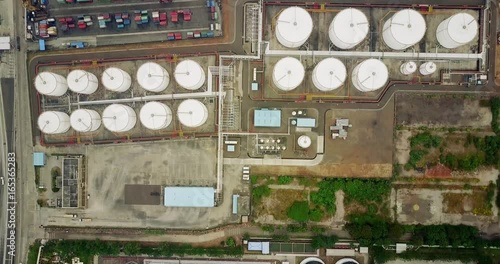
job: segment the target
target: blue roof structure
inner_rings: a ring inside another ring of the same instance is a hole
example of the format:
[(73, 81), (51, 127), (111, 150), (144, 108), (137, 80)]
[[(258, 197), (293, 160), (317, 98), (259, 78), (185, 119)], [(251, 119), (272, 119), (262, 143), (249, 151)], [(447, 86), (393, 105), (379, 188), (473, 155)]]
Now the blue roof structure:
[(34, 152), (33, 155), (33, 166), (45, 166), (45, 153), (41, 152)]
[(254, 126), (257, 127), (277, 127), (277, 128), (281, 127), (281, 110), (273, 109), (274, 110), (267, 109), (263, 108), (265, 109), (258, 109), (254, 110)]
[(298, 118), (296, 119), (297, 123), (296, 125), (297, 127), (301, 127), (314, 128), (316, 125), (316, 120), (313, 118)]
[(258, 83), (253, 82), (251, 85), (251, 90), (254, 91), (258, 91), (259, 85), (258, 87)]
[(269, 254), (270, 252), (270, 243), (268, 242), (249, 242), (248, 245), (247, 250), (250, 251), (259, 251), (263, 254)]
[(165, 187), (164, 192), (164, 206), (169, 207), (214, 207), (215, 205), (214, 201), (215, 189), (212, 187)]
[(233, 214), (237, 214), (238, 210), (238, 201), (239, 195), (236, 194), (232, 196), (233, 200), (232, 211)]

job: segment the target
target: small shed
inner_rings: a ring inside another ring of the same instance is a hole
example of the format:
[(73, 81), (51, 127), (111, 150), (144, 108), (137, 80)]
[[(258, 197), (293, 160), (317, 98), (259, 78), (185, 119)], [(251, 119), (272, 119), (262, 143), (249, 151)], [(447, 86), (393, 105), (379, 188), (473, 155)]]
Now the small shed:
[(41, 167), (45, 166), (46, 162), (46, 157), (45, 153), (41, 152), (34, 152), (33, 155), (33, 166), (37, 167)]
[(296, 126), (299, 127), (313, 128), (316, 127), (316, 120), (313, 118), (297, 118), (296, 121), (297, 121)]
[(254, 241), (248, 243), (248, 248), (247, 246), (248, 251), (259, 251), (263, 254), (266, 255), (270, 253), (269, 244), (269, 242), (258, 242)]
[(258, 83), (254, 82), (251, 84), (251, 90), (254, 91), (258, 91), (259, 88)]
[(232, 206), (232, 212), (233, 214), (237, 214), (238, 212), (238, 201), (239, 195), (236, 194), (232, 196), (233, 203)]
[(281, 110), (275, 109), (270, 109), (264, 108), (262, 109), (256, 109), (254, 112), (254, 126), (257, 127), (262, 127), (277, 128), (281, 127)]
[(0, 50), (10, 50), (11, 48), (10, 39), (11, 38), (7, 36), (4, 36), (0, 37)]

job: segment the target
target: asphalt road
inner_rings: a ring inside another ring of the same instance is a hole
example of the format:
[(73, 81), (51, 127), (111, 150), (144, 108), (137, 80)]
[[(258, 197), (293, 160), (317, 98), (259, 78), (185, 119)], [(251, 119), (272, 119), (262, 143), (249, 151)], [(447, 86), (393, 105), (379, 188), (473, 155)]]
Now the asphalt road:
[(347, 4), (365, 4), (388, 5), (395, 5), (402, 4), (400, 5), (415, 4), (443, 5), (446, 6), (450, 5), (457, 6), (463, 5), (464, 6), (480, 5), (484, 5), (486, 0), (457, 0), (453, 1), (447, 0), (369, 0), (365, 1), (355, 0), (339, 0), (335, 1), (329, 0), (317, 0), (313, 1), (295, 0), (280, 1), (276, 0), (263, 0), (266, 2), (279, 2), (287, 4), (288, 3), (296, 3), (311, 2), (324, 3)]

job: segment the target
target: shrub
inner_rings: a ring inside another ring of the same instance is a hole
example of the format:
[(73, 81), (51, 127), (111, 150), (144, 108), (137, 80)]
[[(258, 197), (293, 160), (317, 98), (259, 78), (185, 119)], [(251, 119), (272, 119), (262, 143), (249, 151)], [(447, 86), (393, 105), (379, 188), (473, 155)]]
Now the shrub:
[(231, 247), (236, 247), (236, 242), (234, 238), (232, 237), (228, 237), (230, 238), (227, 238), (225, 242), (226, 246)]
[(304, 223), (297, 225), (296, 224), (292, 224), (287, 226), (286, 230), (291, 233), (302, 232), (306, 232), (307, 230), (307, 225)]
[(427, 150), (410, 150), (410, 157), (408, 163), (412, 168), (416, 168), (417, 164), (428, 152)]
[(252, 191), (252, 197), (255, 201), (259, 201), (261, 198), (269, 196), (271, 194), (271, 190), (268, 186), (264, 185), (265, 186), (258, 186), (253, 188)]
[(320, 222), (323, 217), (323, 211), (319, 208), (315, 208), (309, 211), (309, 218), (311, 221)]
[(423, 132), (425, 133), (421, 133), (414, 136), (410, 139), (410, 144), (411, 148), (414, 148), (418, 146), (422, 146), (426, 148), (436, 148), (440, 146), (442, 142), (442, 138), (438, 136), (434, 136), (432, 135), (428, 132)]
[(274, 226), (270, 225), (265, 225), (261, 227), (262, 230), (266, 232), (274, 232), (275, 229)]
[(289, 176), (279, 176), (278, 179), (278, 184), (283, 185), (285, 185), (291, 183), (293, 181), (293, 177)]
[(311, 242), (311, 246), (315, 249), (324, 248), (329, 248), (333, 247), (338, 240), (338, 237), (334, 236), (330, 236), (319, 235), (315, 236), (314, 236)]
[(309, 220), (309, 210), (308, 203), (305, 201), (297, 201), (292, 204), (288, 210), (287, 214), (290, 219), (300, 222), (305, 222)]
[(258, 181), (258, 176), (254, 175), (252, 175), (251, 174), (250, 179), (251, 184), (256, 184)]

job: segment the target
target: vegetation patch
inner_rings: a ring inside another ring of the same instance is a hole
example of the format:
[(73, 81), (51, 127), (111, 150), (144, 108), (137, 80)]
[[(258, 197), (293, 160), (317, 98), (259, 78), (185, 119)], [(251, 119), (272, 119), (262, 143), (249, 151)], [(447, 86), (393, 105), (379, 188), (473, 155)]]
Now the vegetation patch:
[(51, 178), (52, 192), (56, 193), (59, 192), (60, 188), (57, 187), (57, 177), (61, 176), (61, 169), (58, 167), (53, 167), (51, 170)]
[(491, 216), (492, 214), (492, 204), (491, 206), (492, 198), (488, 201), (488, 192), (485, 190), (474, 190), (471, 194), (463, 193), (443, 193), (444, 212), (454, 214), (469, 214)]
[[(305, 192), (301, 190), (272, 189), (266, 186), (266, 187), (269, 192), (269, 194), (262, 196), (261, 195), (262, 199), (255, 200), (254, 196), (254, 204), (255, 212), (257, 216), (264, 215), (271, 215), (277, 220), (288, 220), (288, 211), (294, 202), (298, 202), (302, 201), (305, 202), (307, 197)], [(260, 186), (256, 188), (264, 187), (264, 186)]]

